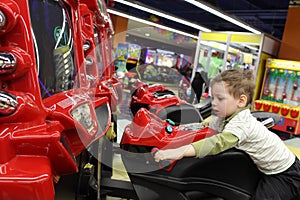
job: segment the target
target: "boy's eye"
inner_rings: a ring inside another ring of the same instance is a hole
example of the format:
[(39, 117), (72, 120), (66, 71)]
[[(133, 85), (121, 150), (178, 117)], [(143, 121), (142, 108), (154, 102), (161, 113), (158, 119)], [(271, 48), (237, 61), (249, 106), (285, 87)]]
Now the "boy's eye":
[(222, 97), (218, 97), (217, 99), (218, 101), (222, 101), (226, 98)]
[(226, 98), (222, 97), (212, 97), (212, 101), (214, 100), (221, 101), (222, 101)]

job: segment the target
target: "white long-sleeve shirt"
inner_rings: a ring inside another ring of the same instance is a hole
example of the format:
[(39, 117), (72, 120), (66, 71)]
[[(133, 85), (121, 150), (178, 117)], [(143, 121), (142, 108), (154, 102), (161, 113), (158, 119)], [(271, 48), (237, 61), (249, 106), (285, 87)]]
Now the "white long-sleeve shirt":
[(266, 174), (276, 174), (284, 171), (290, 167), (295, 161), (295, 155), (290, 151), (279, 137), (268, 129), (252, 115), (249, 109), (244, 109), (221, 123), (214, 123), (219, 121), (212, 120), (210, 127), (220, 132), (220, 133), (207, 139), (201, 140), (192, 144), (194, 146), (197, 156), (202, 156), (216, 154), (233, 147), (242, 150), (248, 154), (257, 166), (259, 170)]

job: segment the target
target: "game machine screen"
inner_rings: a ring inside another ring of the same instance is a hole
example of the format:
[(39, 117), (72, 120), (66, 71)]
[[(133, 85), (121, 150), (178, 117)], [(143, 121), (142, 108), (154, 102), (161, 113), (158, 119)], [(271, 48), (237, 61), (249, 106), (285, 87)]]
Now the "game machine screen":
[(157, 75), (157, 70), (154, 64), (156, 61), (156, 55), (157, 57), (156, 49), (148, 48), (142, 48), (140, 53), (139, 64), (137, 68), (137, 73), (140, 80), (147, 81), (152, 81), (156, 80)]
[(147, 49), (145, 56), (144, 63), (147, 64), (153, 64), (156, 59), (156, 52), (155, 50)]
[(115, 53), (115, 63), (116, 71), (125, 72), (123, 73), (127, 72), (126, 65), (126, 63), (128, 55), (128, 44), (125, 44), (119, 43)]
[(126, 68), (128, 71), (132, 71), (132, 69), (135, 69), (138, 63), (140, 57), (141, 47), (139, 45), (135, 44), (129, 44), (128, 47), (128, 55), (126, 64)]
[(140, 63), (140, 64), (138, 68), (138, 73), (140, 77), (141, 80), (159, 82), (170, 82), (168, 81), (174, 82), (178, 81), (180, 75), (177, 69), (178, 69), (178, 65), (181, 57), (173, 52), (160, 49), (150, 48), (144, 48), (141, 50)]
[(122, 83), (124, 88), (131, 88), (131, 84), (135, 82), (137, 74), (137, 70), (138, 62), (140, 58), (141, 47), (139, 45), (126, 43), (119, 43), (115, 53), (115, 59), (114, 64), (115, 62), (116, 71)]
[(39, 0), (29, 1), (30, 7), (31, 20), (33, 27), (33, 34), (35, 42), (35, 48), (37, 64), (37, 68), (39, 79), (41, 93), (43, 98), (49, 97), (60, 92), (69, 90), (73, 87), (75, 76), (75, 66), (73, 60), (74, 55), (73, 50), (73, 41), (71, 29), (67, 19), (68, 15), (64, 9), (61, 8), (57, 2), (51, 2), (45, 3)]
[[(75, 128), (82, 132), (82, 138), (81, 139), (83, 143), (91, 141), (92, 138), (100, 137), (100, 134), (103, 134), (110, 122), (110, 110), (105, 99), (92, 100), (88, 92), (92, 84), (93, 74), (88, 69), (89, 65), (87, 61), (81, 65), (87, 64), (85, 70), (81, 66), (77, 66), (75, 61), (77, 56), (74, 44), (75, 40), (72, 34), (72, 16), (70, 6), (66, 3), (60, 4), (55, 1), (29, 0), (32, 26), (32, 32), (35, 43), (34, 45), (36, 56), (37, 68), (40, 90), (45, 106), (54, 108), (56, 113), (63, 113), (64, 121), (76, 121)], [(96, 55), (98, 63), (102, 63), (101, 62), (101, 52), (97, 51)], [(102, 122), (96, 120), (101, 115)], [(82, 50), (80, 45), (78, 51)], [(102, 68), (101, 64), (97, 68)]]
[(117, 69), (117, 71), (127, 72), (131, 71), (137, 66), (140, 56), (141, 48), (139, 45), (133, 44), (127, 44), (119, 43), (117, 49), (115, 53), (115, 65)]
[(177, 69), (178, 60), (179, 56), (173, 52), (159, 49), (157, 49), (157, 55), (156, 64), (159, 76), (162, 82), (175, 83), (179, 83), (180, 75)]
[(178, 57), (178, 60), (175, 68), (176, 68), (179, 73), (184, 76), (185, 75), (187, 70), (191, 67), (192, 63), (192, 58), (189, 56), (182, 54), (181, 53)]
[(179, 59), (178, 65), (177, 65), (179, 70), (184, 68), (186, 66), (192, 63), (192, 61), (191, 56), (189, 56), (181, 54), (178, 59)]
[(162, 67), (166, 67), (171, 68), (175, 66), (176, 66), (177, 61), (177, 57), (178, 57), (174, 52), (168, 51), (157, 49), (157, 54), (156, 65)]

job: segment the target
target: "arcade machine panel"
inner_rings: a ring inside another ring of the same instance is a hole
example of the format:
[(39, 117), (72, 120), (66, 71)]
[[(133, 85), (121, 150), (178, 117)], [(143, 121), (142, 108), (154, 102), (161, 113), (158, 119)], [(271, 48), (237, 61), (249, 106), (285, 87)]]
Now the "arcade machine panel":
[(280, 114), (282, 118), (281, 122), (272, 129), (284, 132), (290, 134), (296, 135), (300, 134), (300, 114), (300, 91), (299, 87), (300, 81), (300, 62), (276, 59), (268, 59), (266, 64), (266, 68), (263, 85), (261, 93), (261, 99), (255, 101), (255, 110), (266, 111), (272, 112)]

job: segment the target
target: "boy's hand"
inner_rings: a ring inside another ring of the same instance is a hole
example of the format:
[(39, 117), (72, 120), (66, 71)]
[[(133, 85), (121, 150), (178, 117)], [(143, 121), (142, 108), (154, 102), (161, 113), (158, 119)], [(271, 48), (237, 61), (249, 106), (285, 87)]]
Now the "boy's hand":
[(186, 145), (181, 147), (173, 149), (159, 150), (154, 154), (154, 160), (157, 162), (159, 162), (163, 160), (178, 160), (184, 158), (182, 157), (194, 156), (196, 155), (195, 152), (194, 148), (190, 145)]

